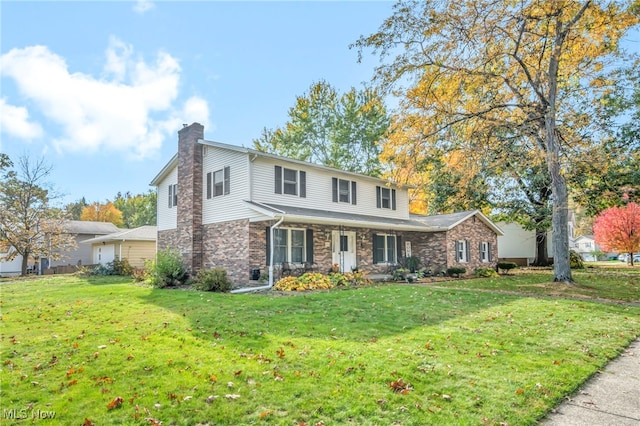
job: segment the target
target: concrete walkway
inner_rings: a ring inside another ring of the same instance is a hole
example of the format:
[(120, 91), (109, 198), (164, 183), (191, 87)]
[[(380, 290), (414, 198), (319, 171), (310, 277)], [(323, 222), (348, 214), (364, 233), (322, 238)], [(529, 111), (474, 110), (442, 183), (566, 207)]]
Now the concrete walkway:
[(583, 387), (561, 404), (544, 420), (540, 424), (546, 426), (640, 426), (640, 339), (636, 339), (622, 354), (607, 365), (602, 372), (598, 373), (587, 382)]

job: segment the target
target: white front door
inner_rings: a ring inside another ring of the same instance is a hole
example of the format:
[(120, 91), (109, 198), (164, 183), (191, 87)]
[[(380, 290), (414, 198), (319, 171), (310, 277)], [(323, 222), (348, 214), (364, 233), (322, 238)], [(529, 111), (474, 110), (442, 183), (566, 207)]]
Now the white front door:
[(104, 265), (107, 263), (114, 261), (115, 257), (115, 245), (102, 245), (94, 246), (93, 253), (93, 264), (100, 264)]
[(332, 231), (332, 264), (338, 264), (341, 272), (350, 272), (357, 267), (356, 244), (356, 233), (353, 231)]

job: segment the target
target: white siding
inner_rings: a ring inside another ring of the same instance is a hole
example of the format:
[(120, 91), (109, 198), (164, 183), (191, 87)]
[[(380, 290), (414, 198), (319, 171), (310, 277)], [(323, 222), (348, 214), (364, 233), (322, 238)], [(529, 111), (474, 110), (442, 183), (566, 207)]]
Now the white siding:
[[(253, 180), (253, 200), (259, 202), (330, 211), (405, 219), (409, 219), (408, 200), (408, 190), (403, 188), (396, 188), (396, 210), (376, 208), (376, 186), (384, 186), (384, 182), (355, 176), (337, 171), (326, 170), (265, 158), (259, 158), (254, 161)], [(285, 194), (276, 194), (274, 190), (275, 174), (274, 169), (275, 165), (306, 172), (306, 198)], [(357, 182), (357, 204), (355, 205), (349, 203), (332, 201), (332, 177), (334, 177)]]
[[(495, 224), (504, 231), (504, 236), (498, 236), (498, 258), (527, 258), (533, 261), (536, 255), (536, 246), (535, 231), (530, 231), (524, 230), (518, 223), (510, 223), (503, 222)], [(547, 236), (547, 245), (548, 255), (552, 257), (552, 240), (550, 231)]]
[[(17, 255), (12, 261), (8, 261), (4, 260), (0, 261), (0, 276), (9, 276), (20, 275), (21, 273), (22, 259), (22, 255)], [(7, 253), (0, 253), (0, 257), (9, 254)], [(13, 247), (8, 250), (13, 251)]]
[(177, 184), (177, 167), (174, 167), (172, 171), (162, 180), (158, 186), (157, 201), (158, 205), (157, 210), (157, 222), (158, 230), (162, 230), (175, 229), (177, 226), (177, 206), (170, 208), (168, 206), (168, 188), (170, 184)]
[[(203, 204), (203, 224), (207, 224), (249, 218), (259, 216), (256, 212), (248, 207), (244, 200), (250, 200), (250, 162), (248, 154), (229, 150), (205, 146), (203, 162), (203, 192), (202, 196)], [(207, 199), (207, 173), (223, 170), (225, 166), (230, 168), (230, 194), (218, 196)]]

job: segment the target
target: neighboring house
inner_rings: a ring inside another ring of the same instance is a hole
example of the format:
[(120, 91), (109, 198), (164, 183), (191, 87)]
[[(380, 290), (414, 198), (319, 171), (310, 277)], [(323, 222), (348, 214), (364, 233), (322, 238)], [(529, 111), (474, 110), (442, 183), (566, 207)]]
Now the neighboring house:
[[(507, 261), (514, 262), (520, 266), (528, 266), (534, 262), (536, 255), (536, 232), (532, 230), (525, 230), (520, 224), (512, 222), (497, 222), (496, 225), (503, 231), (503, 235), (498, 236), (498, 258), (502, 261)], [(569, 248), (573, 247), (575, 223), (575, 214), (570, 210), (568, 223), (569, 243)], [(547, 233), (547, 252), (551, 262), (553, 259), (553, 251), (552, 230)]]
[(142, 226), (142, 227), (131, 229), (119, 229), (117, 232), (83, 241), (83, 245), (90, 248), (92, 255), (92, 263), (104, 265), (115, 260), (127, 260), (132, 267), (144, 267), (145, 260), (155, 259), (156, 248), (157, 226)]
[(202, 268), (224, 267), (234, 283), (248, 283), (252, 270), (266, 271), (271, 263), (278, 269), (285, 263), (314, 265), (319, 272), (328, 272), (335, 263), (343, 272), (358, 268), (369, 273), (385, 273), (390, 266), (410, 255), (417, 256), (423, 265), (439, 271), (454, 266), (465, 266), (470, 273), (477, 267), (494, 267), (497, 259), (497, 236), (502, 234), (501, 230), (479, 211), (429, 217), (409, 215), (408, 187), (394, 185), (380, 179), (287, 158), (250, 149), (204, 140), (203, 126), (196, 123), (179, 130), (178, 152), (150, 183), (158, 189), (158, 249), (175, 248), (181, 253), (189, 271), (194, 272)]
[[(114, 224), (106, 222), (84, 221), (77, 221), (73, 220), (66, 222), (64, 227), (67, 233), (74, 235), (76, 247), (63, 252), (61, 258), (57, 260), (49, 258), (41, 258), (37, 268), (37, 272), (51, 268), (69, 265), (74, 266), (89, 265), (93, 263), (91, 248), (80, 244), (86, 240), (117, 231), (119, 229)], [(0, 261), (0, 276), (15, 275), (20, 275), (21, 271), (22, 256), (18, 255), (11, 261)], [(13, 246), (8, 248), (0, 245), (0, 257), (4, 257), (8, 250), (14, 250)], [(36, 263), (30, 259), (29, 264), (29, 268), (36, 268)]]
[(615, 257), (614, 253), (604, 253), (599, 245), (597, 245), (593, 236), (594, 235), (584, 235), (576, 238), (573, 242), (573, 249), (578, 252), (584, 261), (596, 261), (599, 259), (597, 257), (598, 253), (606, 255), (608, 257)]
[[(20, 275), (21, 272), (22, 256), (18, 255), (11, 261), (4, 260), (0, 260), (0, 277), (7, 276), (13, 276)], [(0, 258), (3, 258), (8, 255), (15, 250), (11, 245), (5, 242), (0, 242)]]

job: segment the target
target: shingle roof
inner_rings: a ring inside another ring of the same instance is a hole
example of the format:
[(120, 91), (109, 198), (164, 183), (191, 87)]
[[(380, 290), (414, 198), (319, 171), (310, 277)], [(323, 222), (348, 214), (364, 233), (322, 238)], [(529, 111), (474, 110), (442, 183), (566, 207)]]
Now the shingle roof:
[(65, 228), (68, 232), (76, 234), (88, 234), (101, 235), (108, 234), (116, 232), (120, 230), (117, 226), (112, 223), (108, 222), (86, 221), (82, 221), (72, 220), (65, 223)]
[(83, 241), (82, 243), (93, 243), (111, 241), (156, 241), (157, 237), (157, 226), (143, 226), (138, 228), (121, 230), (117, 232)]

